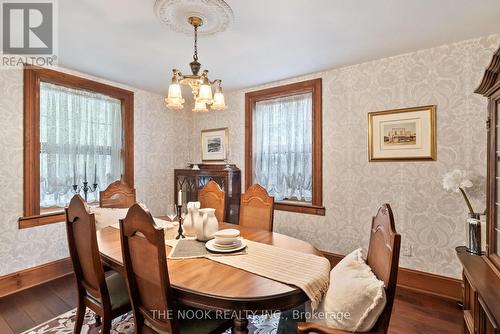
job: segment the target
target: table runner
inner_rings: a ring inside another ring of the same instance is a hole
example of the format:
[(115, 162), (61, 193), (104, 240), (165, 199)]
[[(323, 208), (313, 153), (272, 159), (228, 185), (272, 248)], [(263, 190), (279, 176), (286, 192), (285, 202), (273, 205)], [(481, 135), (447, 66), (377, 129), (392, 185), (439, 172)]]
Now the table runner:
[[(310, 298), (312, 310), (316, 310), (328, 288), (330, 272), (330, 264), (328, 260), (323, 257), (282, 248), (245, 239), (247, 246), (247, 253), (243, 255), (224, 256), (212, 255), (204, 256), (208, 259), (240, 269), (268, 278), (284, 283), (296, 286), (302, 290)], [(175, 245), (174, 241), (169, 240), (165, 243), (170, 246)]]

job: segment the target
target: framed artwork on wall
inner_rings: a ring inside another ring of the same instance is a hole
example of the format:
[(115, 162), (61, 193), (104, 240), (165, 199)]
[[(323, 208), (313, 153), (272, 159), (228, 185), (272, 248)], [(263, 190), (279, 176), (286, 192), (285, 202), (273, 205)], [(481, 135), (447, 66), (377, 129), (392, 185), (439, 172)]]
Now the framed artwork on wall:
[(216, 129), (207, 129), (201, 131), (202, 159), (204, 161), (222, 161), (227, 160), (229, 143), (228, 138), (228, 128), (220, 128)]
[(436, 105), (425, 106), (374, 112), (368, 113), (368, 141), (369, 161), (409, 161), (436, 160)]

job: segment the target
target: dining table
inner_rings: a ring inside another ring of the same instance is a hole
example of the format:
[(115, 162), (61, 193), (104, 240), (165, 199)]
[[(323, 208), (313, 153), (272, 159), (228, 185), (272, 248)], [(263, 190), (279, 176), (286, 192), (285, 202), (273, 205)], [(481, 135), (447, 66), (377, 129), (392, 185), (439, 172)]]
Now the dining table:
[[(279, 311), (294, 308), (308, 301), (308, 297), (302, 290), (295, 286), (279, 282), (259, 275), (205, 258), (196, 258), (192, 259), (167, 259), (168, 272), (174, 296), (178, 302), (185, 305), (206, 310), (229, 312), (232, 316), (233, 322), (233, 333), (248, 333), (248, 314)], [(243, 238), (277, 247), (319, 256), (323, 256), (317, 249), (307, 242), (275, 232), (225, 223), (219, 223), (219, 229), (234, 228), (239, 230)], [(97, 240), (101, 258), (103, 263), (120, 273), (125, 274), (122, 255), (119, 229), (110, 226), (97, 231)], [(167, 256), (172, 248), (166, 245)]]

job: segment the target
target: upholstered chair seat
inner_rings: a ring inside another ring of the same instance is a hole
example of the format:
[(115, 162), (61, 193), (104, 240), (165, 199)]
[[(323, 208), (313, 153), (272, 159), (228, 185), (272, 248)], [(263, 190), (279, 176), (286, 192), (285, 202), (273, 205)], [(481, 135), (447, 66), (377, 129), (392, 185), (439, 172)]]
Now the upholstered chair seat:
[[(107, 276), (106, 275), (105, 280), (109, 295), (111, 304), (111, 309), (114, 310), (121, 308), (129, 304), (129, 299), (127, 287), (125, 278), (117, 272), (112, 272)], [(87, 294), (87, 297), (99, 303), (103, 302), (89, 294)]]
[(129, 297), (125, 278), (120, 274), (115, 272), (105, 278), (106, 283), (110, 296), (112, 310), (117, 309), (129, 304)]

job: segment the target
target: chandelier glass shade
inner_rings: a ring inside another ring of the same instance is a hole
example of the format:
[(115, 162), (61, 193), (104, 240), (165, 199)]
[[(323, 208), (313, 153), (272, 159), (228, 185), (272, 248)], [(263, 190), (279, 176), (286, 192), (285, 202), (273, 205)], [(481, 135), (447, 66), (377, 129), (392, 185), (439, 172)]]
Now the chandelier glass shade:
[[(194, 49), (193, 60), (190, 64), (192, 74), (186, 75), (182, 74), (179, 70), (173, 68), (173, 75), (165, 101), (167, 108), (174, 110), (183, 110), (185, 101), (182, 96), (182, 92), (181, 85), (186, 85), (190, 87), (195, 101), (194, 112), (207, 112), (209, 105), (211, 110), (223, 110), (227, 108), (221, 86), (221, 80), (217, 79), (211, 82), (208, 77), (208, 70), (204, 70), (201, 75), (198, 74), (202, 64), (198, 63), (197, 41), (198, 27), (204, 23), (200, 17), (189, 17), (188, 21), (194, 28)], [(215, 94), (212, 94), (212, 86), (216, 86)]]

